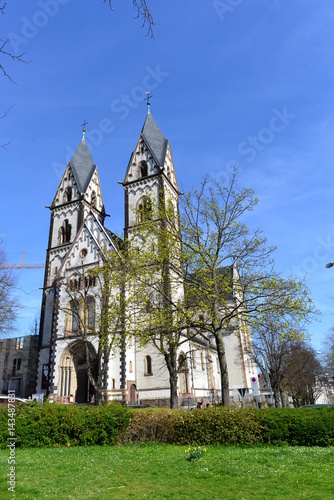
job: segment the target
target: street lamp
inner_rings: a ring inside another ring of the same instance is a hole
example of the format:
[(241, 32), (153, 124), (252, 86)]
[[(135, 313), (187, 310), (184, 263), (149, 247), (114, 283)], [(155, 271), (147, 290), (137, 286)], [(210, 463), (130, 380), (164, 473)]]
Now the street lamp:
[(330, 268), (334, 266), (334, 262), (330, 262), (328, 263), (327, 263), (325, 267), (328, 268)]

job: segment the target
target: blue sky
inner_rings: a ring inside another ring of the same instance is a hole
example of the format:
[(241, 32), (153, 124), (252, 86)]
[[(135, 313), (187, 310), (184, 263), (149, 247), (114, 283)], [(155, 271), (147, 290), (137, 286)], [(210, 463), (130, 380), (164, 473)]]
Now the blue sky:
[[(198, 183), (207, 172), (224, 182), (234, 162), (239, 165), (241, 186), (254, 188), (260, 203), (247, 222), (254, 228), (260, 227), (272, 245), (277, 245), (276, 269), (287, 275), (304, 276), (321, 315), (308, 329), (314, 346), (319, 350), (323, 336), (334, 323), (334, 269), (325, 269), (325, 264), (334, 259), (333, 195), (334, 191), (333, 147), (334, 7), (332, 0), (309, 2), (302, 0), (234, 0), (181, 2), (174, 0), (147, 0), (155, 19), (155, 40), (150, 39), (134, 17), (131, 0), (114, 0), (114, 13), (100, 0), (81, 1), (75, 0), (16, 1), (7, 5), (5, 16), (1, 16), (1, 38), (11, 37), (14, 53), (26, 52), (27, 65), (1, 60), (18, 86), (1, 77), (0, 115), (13, 106), (7, 117), (0, 121), (0, 142), (13, 139), (6, 151), (0, 149), (0, 162), (2, 185), (0, 206), (1, 220), (0, 231), (10, 263), (18, 263), (24, 250), (26, 263), (44, 263), (48, 237), (50, 214), (45, 207), (51, 204), (64, 168), (81, 140), (81, 124), (87, 119), (87, 141), (99, 172), (106, 209), (110, 216), (105, 225), (115, 232), (123, 233), (123, 188), (116, 182), (123, 180), (129, 157), (137, 141), (147, 111), (143, 99), (146, 88), (152, 91), (151, 111), (164, 134), (170, 141), (179, 184), (185, 190)], [(18, 325), (20, 333), (27, 333), (34, 316), (39, 315), (43, 270), (16, 271), (22, 308)]]

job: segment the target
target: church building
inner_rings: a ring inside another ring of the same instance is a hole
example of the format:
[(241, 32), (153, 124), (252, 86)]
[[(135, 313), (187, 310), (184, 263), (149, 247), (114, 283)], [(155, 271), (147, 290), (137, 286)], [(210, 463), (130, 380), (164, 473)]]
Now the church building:
[[(102, 266), (105, 252), (116, 252), (120, 241), (105, 225), (106, 214), (99, 174), (84, 137), (65, 170), (50, 207), (51, 218), (46, 260), (40, 326), (37, 392), (55, 401), (66, 402), (70, 399), (78, 403), (90, 402), (94, 396), (94, 389), (91, 385), (87, 374), (86, 355), (79, 334), (80, 327), (73, 314), (67, 314), (73, 305), (65, 289), (57, 284), (65, 281), (78, 288), (83, 285), (78, 278), (78, 269), (83, 270), (90, 281), (90, 289), (94, 292), (95, 278), (89, 276), (89, 270)], [(179, 190), (169, 141), (164, 136), (148, 108), (148, 113), (126, 170), (123, 183), (125, 224), (123, 237), (130, 239), (136, 223), (136, 214), (145, 204), (147, 199), (155, 199), (163, 193), (171, 200), (176, 213), (178, 213)], [(151, 404), (168, 407), (170, 395), (169, 374), (163, 357), (151, 344), (141, 348), (133, 337), (127, 341), (123, 350), (116, 349), (109, 355), (107, 372), (103, 382), (105, 400), (119, 400), (128, 404)], [(215, 344), (209, 337), (206, 341), (192, 339), (182, 345), (178, 354), (180, 368), (178, 376), (178, 393), (179, 405), (194, 405), (199, 401), (215, 401), (221, 398), (219, 365)], [(256, 368), (244, 351), (249, 339), (244, 327), (225, 338), (231, 399), (240, 400), (238, 389), (245, 389), (251, 396), (251, 378), (257, 375)], [(91, 302), (87, 321), (89, 326), (93, 326), (96, 320), (94, 297), (93, 293), (87, 299)], [(99, 347), (97, 337), (91, 334), (90, 348), (93, 358)]]

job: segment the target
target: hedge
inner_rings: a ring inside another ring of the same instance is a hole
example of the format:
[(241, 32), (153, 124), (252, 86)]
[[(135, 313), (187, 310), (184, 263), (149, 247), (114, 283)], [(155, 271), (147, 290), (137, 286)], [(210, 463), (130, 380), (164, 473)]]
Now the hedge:
[[(16, 446), (27, 447), (82, 445), (107, 445), (119, 443), (138, 443), (157, 442), (186, 445), (232, 444), (237, 445), (259, 444), (315, 446), (334, 446), (334, 408), (327, 407), (296, 409), (245, 409), (214, 407), (190, 411), (158, 409), (142, 409), (134, 411), (118, 404), (105, 405), (98, 407), (30, 403), (17, 405), (15, 415), (15, 434), (17, 439)], [(9, 436), (7, 408), (3, 406), (0, 410), (0, 448), (6, 448)]]
[[(120, 432), (126, 428), (129, 423), (132, 414), (131, 410), (118, 404), (105, 405), (97, 407), (69, 405), (29, 403), (30, 404), (17, 404), (15, 414), (15, 425), (14, 429), (17, 447), (32, 447), (74, 445), (109, 445), (115, 443)], [(7, 407), (0, 409), (0, 448), (6, 447), (8, 443), (9, 432), (8, 425), (8, 414)]]
[(334, 445), (334, 408), (327, 407), (298, 409), (252, 409), (218, 408), (213, 407), (205, 409), (187, 412), (179, 410), (146, 409), (136, 411), (129, 425), (120, 437), (120, 442), (128, 443), (162, 442), (171, 444), (192, 445), (227, 444), (245, 445), (252, 444), (271, 444), (280, 445), (285, 444), (307, 446), (325, 446)]

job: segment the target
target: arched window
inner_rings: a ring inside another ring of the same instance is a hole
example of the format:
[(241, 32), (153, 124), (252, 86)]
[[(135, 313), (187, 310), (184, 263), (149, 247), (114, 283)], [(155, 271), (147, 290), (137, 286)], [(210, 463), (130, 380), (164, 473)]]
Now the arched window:
[(92, 191), (91, 196), (91, 205), (92, 207), (96, 207), (96, 202), (97, 200), (95, 191)]
[(143, 178), (147, 176), (148, 174), (148, 167), (146, 162), (144, 161), (142, 161), (139, 166), (140, 172), (140, 176)]
[(116, 379), (112, 378), (112, 389), (115, 389), (115, 380)]
[(70, 225), (68, 219), (65, 219), (62, 226), (59, 228), (58, 235), (58, 244), (61, 245), (67, 243), (69, 243), (71, 239), (71, 223)]
[(148, 196), (144, 196), (139, 202), (138, 204), (138, 208), (137, 212), (138, 216), (138, 222), (144, 222), (151, 219), (152, 217), (152, 204), (150, 199)]
[(67, 219), (65, 219), (64, 222), (63, 226), (64, 228), (64, 243), (66, 243), (70, 242), (71, 238), (71, 223), (70, 225)]
[(205, 370), (205, 368), (204, 355), (202, 351), (201, 354), (201, 364), (202, 370)]
[(94, 297), (88, 297), (87, 300), (87, 325), (90, 330), (94, 330), (95, 326), (95, 301)]
[(192, 351), (192, 360), (193, 368), (196, 369), (196, 351)]
[(96, 284), (96, 277), (94, 276), (86, 276), (85, 279), (85, 288), (87, 288), (94, 287)]
[(58, 245), (62, 245), (64, 242), (64, 238), (65, 240), (64, 236), (65, 232), (64, 233), (64, 228), (62, 225), (59, 229), (58, 234)]
[(75, 290), (80, 290), (82, 283), (81, 277), (76, 277), (74, 276), (69, 282), (69, 286), (70, 290), (74, 291)]
[(21, 358), (18, 358), (17, 361), (17, 370), (18, 372), (21, 368)]
[(150, 356), (146, 356), (144, 362), (144, 375), (153, 375), (152, 368), (152, 361)]
[(133, 373), (133, 364), (131, 360), (129, 363), (129, 373)]
[(17, 360), (15, 359), (13, 359), (12, 370), (12, 376), (15, 376), (16, 372), (16, 371), (17, 365), (16, 367)]
[(72, 189), (71, 187), (67, 187), (65, 190), (63, 199), (64, 203), (69, 202), (72, 200)]
[(71, 300), (68, 304), (66, 309), (65, 330), (67, 332), (71, 332), (76, 333), (79, 329), (79, 302), (76, 300)]

